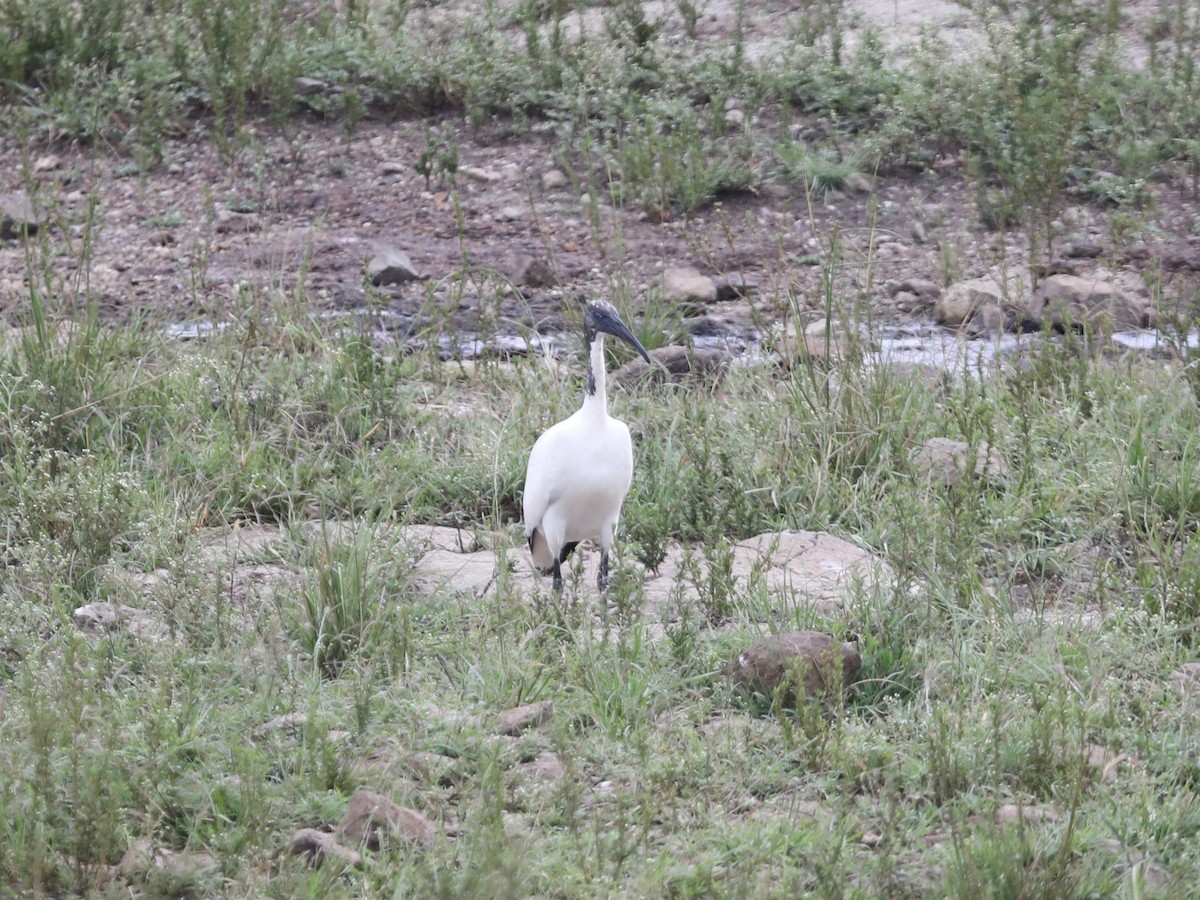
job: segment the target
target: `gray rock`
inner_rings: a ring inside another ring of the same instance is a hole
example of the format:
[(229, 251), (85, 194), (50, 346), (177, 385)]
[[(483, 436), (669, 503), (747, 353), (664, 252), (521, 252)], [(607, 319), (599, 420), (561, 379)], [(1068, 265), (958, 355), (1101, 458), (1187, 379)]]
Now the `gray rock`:
[(974, 325), (984, 331), (994, 333), (1004, 330), (1006, 319), (1004, 312), (998, 304), (985, 303), (977, 312), (973, 320)]
[(125, 605), (106, 602), (99, 602), (79, 607), (72, 614), (73, 621), (80, 630), (97, 635), (124, 632), (135, 638), (157, 641), (170, 640), (170, 628), (147, 611)]
[(1057, 821), (1062, 815), (1051, 806), (1006, 804), (1001, 806), (996, 810), (995, 819), (997, 824), (1006, 825), (1019, 822), (1033, 824)]
[(1082, 326), (1101, 331), (1137, 329), (1144, 326), (1147, 320), (1147, 310), (1142, 303), (1119, 290), (1111, 283), (1097, 276), (1083, 277), (1059, 273), (1043, 280), (1029, 306), (1029, 314), (1036, 319), (1047, 320), (1060, 327)]
[(367, 272), (372, 284), (376, 286), (393, 285), (421, 279), (421, 275), (406, 254), (398, 249), (385, 247), (378, 250), (368, 263)]
[(140, 839), (129, 846), (116, 866), (116, 875), (130, 882), (143, 882), (151, 871), (158, 870), (177, 880), (189, 880), (216, 873), (219, 869), (219, 864), (215, 857), (202, 851), (175, 851), (164, 848), (154, 848), (150, 840)]
[(1071, 243), (1066, 250), (1066, 256), (1070, 258), (1094, 258), (1099, 257), (1103, 252), (1103, 246), (1093, 241), (1081, 240)]
[(851, 682), (861, 667), (861, 657), (856, 647), (849, 643), (841, 644), (829, 635), (815, 632), (794, 632), (767, 637), (753, 644), (732, 661), (728, 669), (728, 675), (734, 684), (778, 699), (785, 705), (795, 705), (799, 696), (820, 697), (839, 690)]
[(27, 235), (35, 235), (43, 222), (35, 210), (31, 200), (24, 191), (0, 194), (0, 240), (15, 240)]
[(457, 171), (467, 178), (482, 183), (493, 183), (499, 181), (501, 177), (500, 174), (495, 171), (475, 166), (460, 166)]
[(427, 849), (433, 845), (438, 833), (437, 827), (428, 819), (417, 811), (400, 806), (383, 795), (369, 791), (358, 791), (351, 797), (344, 815), (334, 832), (334, 837), (343, 844), (352, 847), (365, 847), (374, 851), (391, 842)]
[(552, 169), (545, 172), (541, 177), (541, 181), (544, 188), (548, 190), (559, 190), (567, 187), (569, 183), (568, 177), (560, 170), (556, 169)]
[[(957, 485), (969, 471), (967, 462), (969, 449), (968, 443), (943, 437), (934, 437), (910, 453), (910, 463), (919, 474), (933, 482), (948, 486)], [(1007, 467), (997, 451), (985, 442), (977, 446), (973, 472), (975, 477), (994, 482), (1002, 481), (1007, 475)]]
[(1007, 302), (1004, 291), (996, 281), (990, 278), (979, 278), (956, 283), (948, 288), (934, 303), (933, 312), (936, 321), (943, 325), (956, 326), (969, 322), (985, 303), (1000, 306)]
[(551, 701), (540, 701), (510, 709), (501, 714), (493, 731), (496, 735), (516, 736), (532, 728), (538, 727), (548, 721), (552, 713), (553, 705)]
[(703, 304), (715, 302), (717, 298), (717, 286), (713, 280), (690, 267), (672, 267), (664, 271), (662, 281), (663, 299), (669, 302), (687, 304)]

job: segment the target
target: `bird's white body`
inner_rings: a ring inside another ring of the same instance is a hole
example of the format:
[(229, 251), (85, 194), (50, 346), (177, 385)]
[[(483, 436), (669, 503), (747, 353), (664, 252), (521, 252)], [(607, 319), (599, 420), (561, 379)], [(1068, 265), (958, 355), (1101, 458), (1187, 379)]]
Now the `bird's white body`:
[(554, 562), (551, 547), (562, 549), (566, 544), (592, 539), (598, 540), (603, 551), (610, 550), (623, 501), (631, 485), (633, 466), (632, 442), (628, 427), (601, 409), (590, 408), (587, 403), (579, 411), (545, 431), (535, 443), (531, 452), (524, 494), (523, 507), (527, 538), (532, 538), (531, 547), (534, 565), (548, 571)]
[(603, 347), (604, 332), (614, 334), (633, 344), (648, 361), (650, 357), (610, 304), (595, 300), (585, 308), (585, 335), (589, 349), (588, 383), (581, 409), (548, 429), (537, 439), (530, 453), (523, 497), (523, 519), (534, 565), (544, 574), (553, 574), (555, 589), (562, 589), (560, 566), (579, 541), (596, 540), (602, 549), (597, 581), (602, 589), (607, 585), (609, 556), (622, 505), (632, 481), (633, 455), (630, 431), (624, 423), (608, 415)]

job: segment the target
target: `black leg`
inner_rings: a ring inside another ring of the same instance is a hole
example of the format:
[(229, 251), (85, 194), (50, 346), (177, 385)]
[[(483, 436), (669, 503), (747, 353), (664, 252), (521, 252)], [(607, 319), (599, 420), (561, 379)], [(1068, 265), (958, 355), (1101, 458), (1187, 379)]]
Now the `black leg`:
[(601, 552), (597, 582), (599, 590), (602, 592), (607, 590), (609, 583), (609, 556), (608, 551), (602, 549)]
[(555, 559), (552, 566), (553, 584), (553, 588), (555, 592), (561, 593), (563, 586), (561, 571), (561, 564), (558, 559)]

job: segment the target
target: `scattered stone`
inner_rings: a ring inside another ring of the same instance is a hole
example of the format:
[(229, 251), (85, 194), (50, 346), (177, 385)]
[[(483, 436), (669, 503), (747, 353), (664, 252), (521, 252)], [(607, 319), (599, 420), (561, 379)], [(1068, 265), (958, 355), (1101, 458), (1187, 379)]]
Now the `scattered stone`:
[(942, 292), (940, 287), (934, 282), (928, 279), (910, 278), (897, 283), (892, 291), (893, 296), (901, 292), (906, 292), (912, 294), (931, 305), (935, 302)]
[(373, 286), (384, 286), (398, 284), (421, 279), (421, 275), (404, 252), (394, 248), (385, 247), (378, 250), (368, 263), (367, 272)]
[(662, 281), (663, 299), (669, 302), (685, 304), (705, 304), (717, 301), (717, 286), (713, 280), (690, 267), (672, 267), (664, 271)]
[(892, 297), (893, 303), (897, 311), (907, 313), (915, 313), (923, 310), (925, 306), (917, 295), (906, 291), (898, 291)]
[(1111, 283), (1096, 276), (1086, 277), (1064, 274), (1057, 274), (1043, 280), (1029, 306), (1030, 313), (1034, 318), (1045, 319), (1060, 327), (1083, 326), (1100, 331), (1137, 329), (1144, 326), (1147, 320), (1147, 311), (1142, 304), (1120, 291)]
[(516, 736), (527, 730), (541, 725), (548, 721), (551, 715), (553, 706), (552, 701), (542, 701), (520, 706), (506, 711), (500, 715), (493, 732), (498, 735)]
[(888, 581), (890, 573), (885, 563), (865, 550), (828, 533), (797, 530), (765, 533), (739, 542), (734, 547), (733, 576), (745, 580), (760, 574), (769, 591), (787, 597), (788, 604), (805, 603), (821, 611), (840, 610), (849, 591), (858, 586), (868, 593), (874, 585)]
[(933, 306), (933, 314), (938, 323), (949, 326), (957, 326), (969, 322), (984, 305), (989, 304), (1001, 308), (1013, 304), (1011, 299), (1000, 285), (993, 278), (979, 278), (956, 283), (939, 296)]
[(1182, 664), (1178, 670), (1171, 677), (1185, 689), (1193, 691), (1200, 687), (1200, 662), (1191, 662)]
[(843, 181), (844, 188), (853, 193), (860, 193), (869, 194), (873, 189), (873, 184), (872, 179), (860, 172), (851, 172)]
[(482, 183), (493, 183), (499, 181), (501, 178), (500, 174), (492, 170), (474, 166), (460, 166), (458, 172), (467, 178)]
[(1127, 760), (1127, 756), (1116, 754), (1101, 745), (1089, 744), (1084, 749), (1085, 765), (1090, 772), (1099, 777), (1099, 781), (1106, 782), (1110, 781), (1116, 776), (1119, 765)]
[(312, 96), (325, 93), (330, 87), (329, 83), (321, 79), (304, 76), (300, 76), (295, 79), (294, 84), (294, 88), (298, 96)]
[(289, 855), (302, 857), (315, 869), (331, 860), (345, 867), (354, 867), (359, 865), (362, 859), (361, 854), (339, 844), (332, 833), (310, 828), (305, 828), (297, 831), (283, 852)]
[(216, 214), (215, 229), (218, 233), (229, 234), (240, 234), (256, 232), (261, 229), (261, 220), (255, 213), (240, 212), (228, 209), (219, 209)]
[(810, 360), (839, 359), (845, 351), (845, 337), (837, 330), (829, 332), (827, 319), (818, 319), (806, 325), (802, 336), (797, 334), (795, 320), (789, 322), (785, 335), (783, 350), (783, 361), (788, 365), (794, 365), (797, 361)]
[[(930, 439), (910, 453), (909, 460), (914, 469), (929, 480), (950, 487), (956, 485), (963, 479), (968, 469), (967, 462), (969, 447), (967, 443), (943, 437), (936, 437)], [(977, 446), (973, 471), (975, 477), (994, 482), (1002, 481), (1007, 475), (1007, 467), (998, 452), (985, 442)]]
[(759, 287), (759, 282), (755, 279), (739, 273), (733, 273), (729, 275), (717, 277), (712, 280), (716, 290), (716, 301), (721, 302), (746, 297)]
[(290, 713), (277, 716), (253, 730), (256, 737), (264, 737), (273, 733), (280, 733), (299, 738), (307, 726), (307, 716), (302, 713)]
[(542, 288), (552, 286), (558, 282), (553, 267), (547, 259), (540, 257), (521, 256), (516, 262), (513, 274), (513, 281), (519, 285), (532, 288)]
[(556, 169), (552, 169), (545, 172), (541, 177), (541, 182), (544, 188), (548, 190), (559, 190), (567, 187), (569, 183), (568, 177), (560, 170)]
[(554, 781), (561, 780), (566, 774), (566, 768), (558, 754), (552, 751), (545, 751), (531, 761), (519, 765), (519, 771), (525, 777), (534, 781)]
[(851, 643), (839, 644), (830, 635), (814, 632), (793, 632), (767, 637), (753, 644), (732, 661), (727, 672), (733, 683), (772, 697), (779, 697), (782, 703), (789, 706), (795, 705), (800, 690), (809, 697), (819, 697), (850, 683), (861, 667), (861, 658), (856, 647)]
[(1066, 250), (1066, 256), (1070, 258), (1085, 258), (1089, 259), (1099, 257), (1103, 252), (1103, 247), (1098, 243), (1090, 241), (1082, 240), (1071, 243)]
[(428, 819), (417, 811), (400, 806), (384, 796), (370, 791), (358, 791), (350, 799), (345, 814), (333, 834), (342, 843), (352, 847), (366, 847), (374, 852), (390, 842), (427, 849), (432, 846), (438, 833), (437, 827)]
[(608, 376), (614, 384), (625, 386), (648, 379), (656, 383), (680, 383), (693, 376), (712, 376), (719, 378), (726, 371), (729, 361), (729, 355), (719, 348), (691, 348), (675, 345), (649, 350), (653, 365), (638, 356)]
[(0, 194), (0, 240), (16, 240), (24, 236), (36, 234), (42, 223), (28, 195), (22, 191)]
[(976, 314), (972, 324), (978, 329), (990, 333), (997, 333), (1005, 329), (1006, 321), (1005, 313), (998, 304), (988, 303), (982, 306)]
[(73, 611), (72, 617), (75, 625), (83, 631), (96, 635), (109, 634), (123, 631), (133, 637), (155, 641), (170, 639), (170, 628), (146, 611), (125, 605), (106, 602), (99, 602), (79, 607)]
[(1006, 825), (1018, 822), (1034, 824), (1057, 821), (1060, 817), (1058, 811), (1049, 806), (1005, 804), (997, 809), (995, 816), (995, 820), (998, 825)]
[(859, 838), (858, 842), (869, 849), (874, 849), (880, 846), (883, 841), (883, 834), (881, 830), (877, 828), (872, 828), (867, 831)]
[(131, 844), (122, 856), (116, 867), (116, 874), (128, 882), (142, 882), (152, 870), (157, 870), (179, 880), (190, 880), (209, 874), (213, 874), (219, 869), (219, 863), (211, 854), (201, 851), (175, 851), (163, 848), (155, 849), (148, 839), (140, 839)]

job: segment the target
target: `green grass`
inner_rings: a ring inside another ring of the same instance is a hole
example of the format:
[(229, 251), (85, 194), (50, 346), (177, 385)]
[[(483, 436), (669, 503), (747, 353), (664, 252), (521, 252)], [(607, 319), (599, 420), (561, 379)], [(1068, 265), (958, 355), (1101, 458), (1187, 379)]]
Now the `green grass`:
[[(405, 883), (415, 893), (609, 895), (613, 893), (694, 895), (903, 894), (1076, 895), (1124, 890), (1135, 855), (1191, 884), (1200, 862), (1184, 835), (1196, 830), (1194, 710), (1169, 675), (1194, 653), (1200, 561), (1187, 549), (1200, 515), (1189, 481), (1200, 411), (1173, 367), (1083, 356), (1048, 344), (1017, 381), (986, 378), (941, 391), (884, 369), (849, 366), (826, 401), (812, 395), (809, 374), (735, 370), (718, 393), (648, 389), (613, 399), (638, 438), (638, 474), (627, 508), (625, 539), (636, 548), (685, 540), (707, 565), (660, 641), (652, 638), (658, 613), (637, 603), (641, 569), (625, 565), (616, 591), (615, 630), (594, 630), (594, 601), (523, 595), (503, 579), (485, 596), (418, 584), (421, 541), (400, 529), (408, 522), (455, 522), (522, 565), (519, 528), (502, 512), (515, 504), (525, 453), (539, 429), (575, 403), (536, 361), (483, 369), (467, 382), (422, 356), (388, 359), (281, 312), (254, 347), (234, 331), (189, 346), (94, 322), (69, 343), (10, 342), (3, 377), (4, 619), (0, 874), (14, 890), (101, 892), (107, 870), (135, 840), (214, 854), (219, 871), (150, 879), (147, 892), (369, 895)], [(833, 619), (777, 609), (770, 595), (721, 577), (723, 545), (786, 526), (825, 529), (865, 542), (896, 569), (893, 589), (860, 597)], [(829, 708), (782, 714), (730, 691), (717, 672), (765, 621), (773, 628), (815, 627), (857, 636), (865, 661), (859, 684)], [(388, 850), (341, 877), (270, 862), (296, 828), (336, 822), (348, 794), (361, 786), (391, 794), (458, 830), (425, 854)], [(906, 470), (906, 449), (935, 434), (990, 441), (1011, 463), (1007, 484), (935, 489)], [(168, 638), (82, 634), (70, 621), (75, 607), (104, 600), (142, 607), (169, 628)], [(41, 414), (36, 365), (87, 373), (68, 385), (91, 404), (52, 429)], [(503, 709), (542, 698), (556, 703), (550, 723), (513, 740), (492, 738), (489, 723)], [(238, 521), (283, 526), (269, 545), (234, 558), (207, 543)], [(1054, 807), (1055, 821), (1022, 827), (989, 824), (1006, 803)], [(1091, 743), (1127, 757), (1107, 782), (1082, 762)], [(569, 777), (537, 782), (522, 766), (547, 750), (559, 755)], [(305, 330), (307, 353), (275, 356), (270, 328)], [(258, 562), (294, 574), (266, 586), (244, 587), (243, 567)], [(303, 715), (301, 728), (263, 728), (283, 713)], [(1071, 625), (1074, 610), (1092, 610), (1095, 625)], [(469, 420), (443, 412), (463, 402), (475, 410)], [(144, 592), (131, 577), (149, 571), (155, 584)]]
[[(75, 234), (46, 229), (29, 246), (21, 332), (0, 335), (0, 894), (47, 896), (672, 896), (1183, 896), (1200, 880), (1197, 693), (1172, 675), (1196, 656), (1200, 615), (1200, 444), (1194, 353), (1153, 360), (1094, 353), (1072, 338), (1040, 341), (1008, 373), (937, 384), (866, 362), (852, 344), (835, 365), (733, 367), (718, 387), (614, 389), (612, 403), (635, 434), (637, 474), (626, 508), (611, 606), (585, 592), (527, 589), (519, 505), (526, 453), (540, 431), (576, 408), (579, 386), (534, 359), (460, 367), (423, 352), (390, 355), (307, 314), (305, 299), (246, 290), (247, 316), (204, 340), (178, 344), (143, 326), (103, 322), (86, 288), (95, 208)], [(571, 40), (572, 6), (488, 7), (431, 51), (415, 7), (346, 5), (326, 11), (273, 2), (41, 4), (0, 4), (0, 92), (28, 158), (61, 136), (105, 146), (157, 166), (177, 128), (199, 124), (231, 156), (254, 152), (247, 126), (266, 116), (285, 132), (308, 114), (336, 116), (350, 129), (365, 110), (429, 117), (417, 170), (432, 183), (455, 181), (459, 155), (441, 113), (518, 129), (549, 121), (554, 157), (582, 177), (588, 194), (667, 218), (779, 179), (815, 202), (855, 173), (920, 169), (937, 156), (965, 154), (981, 211), (996, 224), (1017, 223), (1037, 253), (1052, 251), (1054, 218), (1080, 173), (1110, 171), (1094, 198), (1140, 216), (1142, 180), (1152, 175), (1181, 191), (1196, 178), (1195, 3), (1178, 3), (1155, 25), (1146, 69), (1123, 66), (1106, 12), (1074, 2), (1033, 4), (1040, 16), (986, 15), (987, 55), (964, 62), (928, 36), (903, 68), (870, 35), (850, 51), (841, 42), (842, 3), (806, 4), (778, 55), (752, 60), (739, 39), (724, 47), (674, 42), (633, 3), (602, 8), (602, 34)], [(785, 527), (832, 531), (886, 560), (894, 577), (827, 616), (730, 577), (733, 543)], [(728, 687), (721, 670), (755, 636), (801, 627), (857, 639), (864, 667), (845, 694), (785, 711)], [(335, 824), (358, 788), (379, 791), (428, 815), (446, 834), (429, 850), (384, 849), (345, 872), (278, 856), (297, 829)], [(1004, 480), (937, 487), (911, 469), (909, 451), (936, 435), (992, 446), (1009, 467)], [(455, 551), (481, 553), (497, 574), (484, 592), (463, 577), (422, 578), (428, 524), (458, 528)], [(113, 877), (111, 868), (140, 840), (160, 849), (210, 853), (217, 867)], [(680, 311), (615, 279), (627, 317), (651, 346), (681, 332)], [(835, 235), (818, 257), (826, 318), (852, 318), (869, 298), (843, 293), (845, 259)], [(87, 634), (73, 620), (79, 606), (107, 602), (143, 610), (158, 627)], [(554, 701), (550, 721), (511, 739), (492, 734), (498, 713), (540, 699)], [(646, 602), (647, 575), (678, 547), (686, 562), (666, 604)], [(1003, 823), (997, 812), (1010, 804), (1054, 813), (1042, 822)], [(296, 75), (336, 82), (341, 91), (298, 97)], [(530, 765), (554, 753), (566, 774), (539, 779)], [(697, 8), (680, 3), (685, 35), (697, 34)], [(728, 126), (726, 100), (740, 100), (745, 128)], [(1114, 766), (1089, 765), (1098, 746)]]

